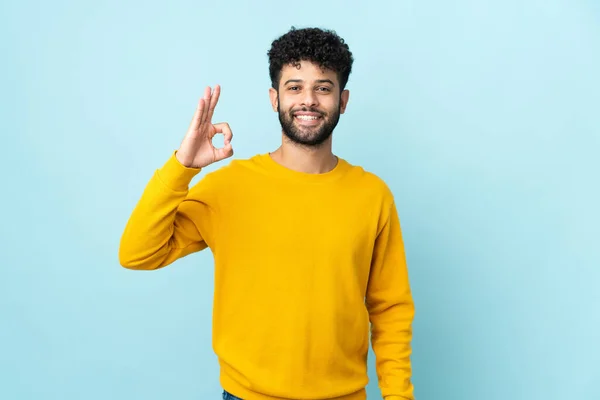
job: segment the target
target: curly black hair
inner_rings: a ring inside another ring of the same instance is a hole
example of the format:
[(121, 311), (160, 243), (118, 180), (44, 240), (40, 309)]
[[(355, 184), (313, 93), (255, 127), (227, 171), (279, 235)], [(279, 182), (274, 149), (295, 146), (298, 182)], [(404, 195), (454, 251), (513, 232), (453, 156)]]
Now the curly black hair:
[(334, 31), (317, 28), (308, 28), (298, 29), (291, 27), (290, 31), (273, 41), (270, 49), (267, 54), (269, 59), (269, 71), (272, 87), (278, 91), (282, 68), (287, 65), (297, 66), (300, 61), (309, 61), (319, 65), (322, 69), (328, 69), (337, 73), (342, 91), (347, 84), (353, 63), (353, 56), (343, 38), (339, 37)]

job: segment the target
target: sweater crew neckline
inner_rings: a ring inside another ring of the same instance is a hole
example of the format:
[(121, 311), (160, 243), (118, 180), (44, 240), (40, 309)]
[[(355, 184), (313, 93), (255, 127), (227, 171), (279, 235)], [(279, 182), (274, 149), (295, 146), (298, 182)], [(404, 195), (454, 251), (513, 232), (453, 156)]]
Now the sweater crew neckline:
[(269, 172), (274, 174), (279, 177), (289, 180), (300, 182), (321, 183), (334, 181), (342, 177), (351, 167), (347, 161), (337, 156), (337, 162), (334, 168), (327, 172), (323, 173), (308, 173), (294, 170), (280, 164), (273, 159), (270, 153), (264, 153), (259, 155), (258, 154), (258, 159)]

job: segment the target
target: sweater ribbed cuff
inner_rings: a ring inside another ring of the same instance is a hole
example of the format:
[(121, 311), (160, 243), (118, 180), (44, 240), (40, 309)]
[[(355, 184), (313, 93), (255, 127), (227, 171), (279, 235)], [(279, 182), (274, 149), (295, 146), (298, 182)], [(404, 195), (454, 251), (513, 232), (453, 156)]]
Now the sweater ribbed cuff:
[(187, 191), (189, 188), (190, 181), (202, 170), (199, 168), (192, 168), (186, 167), (179, 162), (176, 157), (176, 152), (175, 150), (167, 161), (157, 172), (160, 179), (166, 186), (175, 191)]

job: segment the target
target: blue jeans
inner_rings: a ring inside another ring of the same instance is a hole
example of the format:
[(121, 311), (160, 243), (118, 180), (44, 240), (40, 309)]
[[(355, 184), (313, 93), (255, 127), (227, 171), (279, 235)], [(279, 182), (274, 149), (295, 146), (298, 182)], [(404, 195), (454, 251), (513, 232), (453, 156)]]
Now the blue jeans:
[(244, 400), (240, 398), (233, 395), (226, 391), (223, 391), (223, 400)]

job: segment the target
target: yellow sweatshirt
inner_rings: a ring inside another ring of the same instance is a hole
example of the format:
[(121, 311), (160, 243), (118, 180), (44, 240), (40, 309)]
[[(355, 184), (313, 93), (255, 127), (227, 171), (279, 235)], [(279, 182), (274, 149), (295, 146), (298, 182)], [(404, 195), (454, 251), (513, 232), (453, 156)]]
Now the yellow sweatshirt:
[(382, 395), (388, 400), (413, 399), (410, 356), (414, 307), (410, 288), (400, 225), (392, 193), (380, 178), (340, 158), (336, 167), (326, 174), (309, 174), (290, 170), (275, 162), (268, 153), (243, 160), (235, 160), (215, 171), (206, 174), (192, 187), (191, 181), (201, 170), (182, 166), (173, 154), (151, 179), (124, 229), (119, 252), (121, 266), (131, 269), (151, 270), (163, 267), (186, 255), (208, 248), (213, 252), (215, 267), (213, 326), (213, 347), (220, 364), (220, 382), (224, 389), (243, 399), (316, 399), (361, 400), (366, 399), (368, 345), (370, 337), (376, 358), (376, 370)]

